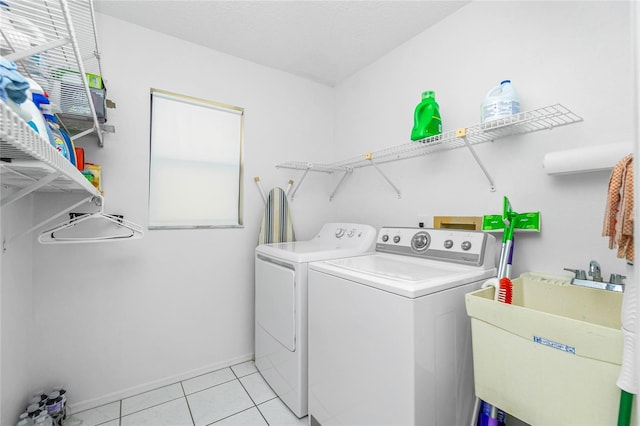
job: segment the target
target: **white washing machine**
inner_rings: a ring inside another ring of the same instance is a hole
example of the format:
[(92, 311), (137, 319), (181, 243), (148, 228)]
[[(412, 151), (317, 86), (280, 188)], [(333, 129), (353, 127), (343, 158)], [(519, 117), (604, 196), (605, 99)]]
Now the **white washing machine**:
[(464, 295), (479, 288), (486, 279), (496, 276), (495, 261), (495, 237), (482, 232), (445, 229), (399, 228), (383, 227), (379, 232), (375, 253), (358, 257), (315, 262), (309, 266), (309, 412), (311, 425), (395, 425), (457, 426), (469, 424), (474, 406), (474, 393), (470, 322), (465, 310)]
[(329, 223), (324, 225), (316, 236), (308, 241), (302, 241), (259, 245), (255, 252), (255, 364), (260, 373), (285, 404), (300, 418), (308, 414), (307, 382), (307, 282), (309, 262), (335, 258), (356, 256), (373, 252), (376, 238), (376, 230), (368, 225), (348, 223)]

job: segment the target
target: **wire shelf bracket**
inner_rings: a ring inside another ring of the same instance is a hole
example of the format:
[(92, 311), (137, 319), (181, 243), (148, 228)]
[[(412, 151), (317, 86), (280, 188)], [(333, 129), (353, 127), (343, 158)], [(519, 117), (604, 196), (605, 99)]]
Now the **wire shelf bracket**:
[(401, 193), (400, 191), (387, 176), (376, 164), (371, 156), (371, 153), (366, 153), (368, 154), (364, 157), (368, 157), (368, 159), (371, 164), (374, 168), (385, 180), (393, 189), (396, 193), (397, 194), (397, 198), (401, 199)]
[(293, 201), (296, 193), (309, 172), (320, 172), (330, 174), (343, 169), (337, 169), (325, 164), (307, 162), (291, 161), (293, 162), (284, 163), (276, 166), (277, 168), (281, 168), (297, 170), (302, 170), (303, 174), (296, 185), (294, 185), (294, 181), (290, 179), (286, 193), (290, 200)]
[(466, 137), (467, 133), (467, 128), (458, 128), (455, 133), (456, 137), (462, 139), (478, 165), (481, 169), (485, 176), (489, 182), (490, 186), (490, 192), (496, 192), (495, 182), (477, 154), (475, 150), (469, 142)]
[(352, 174), (353, 170), (353, 168), (349, 167), (345, 168), (345, 169), (343, 174), (339, 181), (330, 195), (329, 200), (330, 201), (332, 201), (335, 196), (335, 195), (347, 177), (348, 176)]
[(293, 187), (289, 196), (290, 200), (293, 201), (296, 193), (310, 170), (312, 169), (313, 165), (309, 162), (308, 166), (304, 172), (298, 183), (298, 184)]

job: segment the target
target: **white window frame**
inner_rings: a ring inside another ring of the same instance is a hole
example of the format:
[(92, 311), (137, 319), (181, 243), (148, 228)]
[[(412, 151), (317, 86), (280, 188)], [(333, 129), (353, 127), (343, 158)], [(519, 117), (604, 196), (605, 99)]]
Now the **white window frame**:
[(243, 228), (243, 134), (244, 108), (206, 100), (152, 88), (150, 98), (149, 220), (148, 229), (219, 228)]

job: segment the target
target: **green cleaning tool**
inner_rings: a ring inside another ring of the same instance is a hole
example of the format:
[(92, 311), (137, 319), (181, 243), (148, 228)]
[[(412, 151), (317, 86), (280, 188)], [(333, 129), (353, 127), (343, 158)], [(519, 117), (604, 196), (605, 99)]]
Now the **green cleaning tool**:
[[(540, 231), (540, 212), (522, 213), (514, 212), (509, 200), (505, 195), (503, 202), (503, 211), (502, 215), (485, 215), (483, 218), (483, 231), (494, 231), (503, 230), (502, 244), (497, 275), (500, 285), (495, 290), (498, 294), (497, 300), (501, 302), (510, 304), (512, 300), (512, 293), (513, 287), (510, 279), (513, 250), (514, 230), (519, 229), (529, 231)], [(489, 403), (483, 402), (483, 409), (489, 411), (489, 424), (500, 424), (499, 419), (504, 417), (504, 413), (497, 407), (493, 406)], [(480, 405), (477, 398), (476, 406)], [(474, 418), (478, 417), (474, 414)]]
[(631, 421), (634, 394), (621, 390), (620, 405), (619, 404), (618, 426), (629, 426)]
[(505, 195), (503, 203), (503, 215), (484, 215), (483, 220), (482, 231), (492, 231), (503, 230), (502, 248), (498, 270), (498, 278), (508, 276), (508, 255), (511, 251), (513, 243), (513, 234), (516, 229), (528, 231), (540, 232), (540, 212), (518, 213), (513, 210), (509, 200)]

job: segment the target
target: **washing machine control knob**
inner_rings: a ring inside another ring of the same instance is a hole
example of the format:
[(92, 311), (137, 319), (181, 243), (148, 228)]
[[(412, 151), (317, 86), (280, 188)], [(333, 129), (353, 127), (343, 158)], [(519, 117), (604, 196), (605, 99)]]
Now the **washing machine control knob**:
[(454, 244), (452, 240), (449, 239), (444, 241), (444, 246), (446, 249), (450, 249), (452, 248)]
[(465, 241), (461, 243), (461, 248), (465, 251), (466, 251), (470, 250), (472, 245), (470, 241)]
[(350, 238), (354, 236), (356, 232), (356, 230), (355, 229), (351, 229), (347, 234), (348, 237)]
[(387, 242), (389, 240), (389, 236), (385, 234), (385, 235), (382, 236), (382, 240), (383, 242)]
[(426, 251), (430, 244), (431, 240), (429, 234), (423, 231), (417, 233), (412, 237), (411, 244), (412, 249), (418, 252), (422, 252)]
[(395, 243), (399, 243), (401, 239), (400, 235), (397, 235), (393, 237), (394, 244)]
[(337, 238), (341, 238), (343, 237), (345, 233), (345, 229), (343, 228), (337, 228), (335, 232), (336, 239)]

